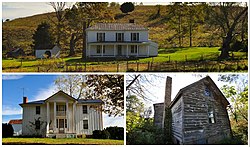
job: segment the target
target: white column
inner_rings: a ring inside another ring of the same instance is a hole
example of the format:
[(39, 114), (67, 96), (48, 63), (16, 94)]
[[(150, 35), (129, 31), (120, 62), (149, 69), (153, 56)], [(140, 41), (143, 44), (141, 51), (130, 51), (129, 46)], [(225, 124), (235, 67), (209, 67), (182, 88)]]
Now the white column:
[(66, 134), (68, 132), (70, 127), (69, 124), (69, 115), (68, 117), (69, 113), (68, 115), (69, 109), (68, 110), (69, 106), (68, 108), (68, 102), (66, 102), (66, 113), (67, 125)]
[(101, 47), (101, 56), (103, 56), (103, 44)]
[[(103, 112), (101, 111), (101, 130), (103, 130), (103, 117), (102, 116)], [(101, 105), (101, 110), (102, 110), (102, 106)]]
[(138, 58), (139, 50), (139, 46), (137, 44), (137, 56)]
[(127, 58), (128, 56), (128, 44), (127, 46)]
[(114, 56), (115, 58), (116, 50), (116, 45), (114, 43)]
[(147, 46), (147, 55), (149, 58), (149, 46)]
[(50, 120), (49, 107), (49, 102), (47, 102), (47, 124), (46, 129), (47, 131), (45, 132), (49, 133), (49, 126)]
[(72, 120), (73, 128), (73, 132), (71, 133), (76, 133), (75, 130), (76, 125), (75, 122), (75, 103), (73, 103), (72, 117), (73, 119)]
[(90, 56), (91, 45), (89, 45), (88, 50), (89, 53), (88, 54), (90, 58), (91, 54)]
[(55, 133), (57, 129), (56, 126), (57, 126), (56, 122), (57, 124), (56, 119), (56, 102), (54, 102), (54, 119), (53, 117), (54, 123), (54, 128), (53, 126), (54, 133)]

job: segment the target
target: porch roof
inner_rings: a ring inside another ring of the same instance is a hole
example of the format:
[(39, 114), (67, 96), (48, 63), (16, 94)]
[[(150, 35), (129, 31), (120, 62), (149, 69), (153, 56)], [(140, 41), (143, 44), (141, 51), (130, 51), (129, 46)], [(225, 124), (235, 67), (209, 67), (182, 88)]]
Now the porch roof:
[(146, 45), (150, 44), (150, 42), (146, 42), (145, 40), (145, 42), (139, 41), (141, 42), (137, 41), (125, 41), (121, 42), (113, 41), (106, 41), (102, 42), (88, 42), (88, 44), (95, 45)]
[(96, 24), (86, 29), (86, 31), (92, 30), (90, 31), (96, 30), (101, 31), (99, 30), (112, 31), (147, 31), (148, 29), (140, 25), (138, 25), (134, 23), (96, 23)]

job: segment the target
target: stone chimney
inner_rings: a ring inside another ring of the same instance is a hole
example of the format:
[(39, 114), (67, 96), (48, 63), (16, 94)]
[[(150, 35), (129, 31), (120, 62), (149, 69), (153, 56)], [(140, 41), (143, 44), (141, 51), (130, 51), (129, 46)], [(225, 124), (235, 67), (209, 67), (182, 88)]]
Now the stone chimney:
[(169, 107), (171, 102), (171, 98), (172, 84), (172, 78), (168, 76), (167, 77), (166, 82), (165, 93), (164, 104), (163, 115), (162, 124), (162, 128), (164, 128), (164, 124), (166, 124), (165, 119), (166, 115), (169, 115), (167, 114), (166, 113), (167, 109), (169, 112)]
[(28, 102), (28, 97), (23, 97), (23, 104), (29, 103)]
[(129, 19), (129, 23), (135, 23), (135, 20), (133, 19)]

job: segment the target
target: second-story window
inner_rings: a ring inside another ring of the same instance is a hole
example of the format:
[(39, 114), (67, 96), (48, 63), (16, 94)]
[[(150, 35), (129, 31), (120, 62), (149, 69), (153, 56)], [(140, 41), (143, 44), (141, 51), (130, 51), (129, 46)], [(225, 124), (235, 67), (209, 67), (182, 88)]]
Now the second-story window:
[(139, 41), (139, 33), (131, 33), (131, 41)]
[(124, 40), (124, 33), (116, 33), (116, 41), (121, 42), (125, 41)]
[(97, 33), (97, 42), (104, 42), (105, 40), (105, 33)]
[(87, 108), (87, 106), (85, 105), (82, 106), (83, 114), (87, 114), (88, 113)]
[(40, 114), (40, 106), (36, 106), (36, 114)]

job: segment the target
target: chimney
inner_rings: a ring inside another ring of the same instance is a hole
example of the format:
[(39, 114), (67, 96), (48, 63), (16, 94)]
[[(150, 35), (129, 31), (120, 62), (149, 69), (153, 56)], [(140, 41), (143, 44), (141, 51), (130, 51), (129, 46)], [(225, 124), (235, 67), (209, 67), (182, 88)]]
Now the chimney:
[[(170, 107), (171, 99), (172, 83), (172, 78), (168, 76), (167, 77), (166, 81), (165, 94), (164, 104), (163, 108), (164, 106), (163, 112), (162, 127), (163, 129), (165, 124), (166, 126), (166, 123), (168, 123), (169, 120), (167, 120), (167, 122), (164, 121), (166, 121), (165, 119), (166, 116), (170, 116), (169, 115), (168, 113), (172, 113), (170, 111), (169, 105)], [(170, 118), (166, 118), (168, 119)]]
[(29, 103), (28, 102), (28, 97), (23, 97), (23, 104)]
[(129, 23), (135, 23), (134, 19), (129, 19)]

